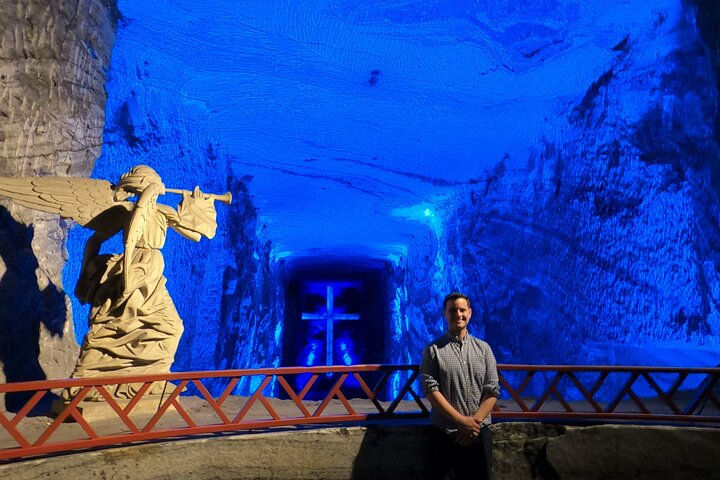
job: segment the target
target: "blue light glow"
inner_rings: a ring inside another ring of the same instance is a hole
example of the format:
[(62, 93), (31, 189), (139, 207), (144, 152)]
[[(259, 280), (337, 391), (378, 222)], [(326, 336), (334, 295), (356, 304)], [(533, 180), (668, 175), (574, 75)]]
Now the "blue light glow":
[[(436, 214), (437, 210), (437, 206), (426, 203), (421, 203), (410, 207), (396, 208), (391, 212), (392, 216), (414, 221), (426, 225), (439, 236), (442, 234), (443, 224), (443, 220), (440, 216)], [(438, 203), (441, 205), (447, 202), (445, 199), (438, 199)]]
[[(338, 293), (359, 288), (348, 272), (374, 269), (383, 285), (376, 330), (368, 332), (369, 320), (338, 322), (332, 344), (334, 365), (365, 362), (371, 338), (382, 338), (384, 351), (373, 362), (417, 363), (424, 345), (444, 330), (439, 303), (448, 291), (465, 290), (474, 300), (471, 331), (491, 342), (501, 363), (548, 363), (720, 365), (720, 276), (715, 246), (719, 245), (718, 96), (712, 57), (691, 9), (676, 0), (557, 2), (419, 2), (423, 8), (407, 9), (408, 2), (249, 0), (245, 1), (121, 0), (122, 18), (110, 70), (103, 149), (92, 176), (114, 181), (133, 164), (147, 163), (159, 171), (167, 186), (233, 193), (235, 204), (218, 208), (220, 229), (215, 239), (196, 244), (170, 234), (165, 248), (167, 285), (186, 326), (174, 370), (326, 364), (326, 320), (299, 321), (300, 314), (324, 312), (328, 284)], [(87, 233), (74, 227), (68, 241), (69, 260), (64, 275), (65, 289), (72, 293)], [(286, 305), (284, 289), (297, 264), (316, 266), (313, 277), (298, 279), (309, 304)], [(297, 314), (300, 346), (282, 358), (287, 329), (286, 308)], [(87, 331), (87, 309), (72, 301), (77, 338)], [(404, 380), (399, 374), (390, 380), (390, 392), (397, 392)], [(235, 389), (247, 395), (258, 382), (246, 381)], [(355, 313), (338, 300), (337, 313)], [(175, 207), (178, 198), (167, 195), (162, 201)]]
[(335, 340), (335, 350), (337, 353), (338, 359), (340, 364), (351, 365), (358, 363), (356, 360), (356, 355), (354, 351), (354, 341), (347, 332), (343, 332), (342, 336), (339, 339)]
[(318, 353), (320, 350), (320, 342), (314, 341), (310, 341), (302, 353), (301, 358), (305, 359), (298, 363), (307, 366), (313, 366), (318, 365)]

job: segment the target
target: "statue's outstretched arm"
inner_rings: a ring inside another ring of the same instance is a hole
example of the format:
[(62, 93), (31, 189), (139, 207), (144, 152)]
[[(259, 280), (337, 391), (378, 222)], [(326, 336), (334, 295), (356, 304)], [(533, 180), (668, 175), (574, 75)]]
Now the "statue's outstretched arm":
[(202, 236), (201, 234), (193, 230), (188, 229), (179, 224), (176, 224), (171, 226), (175, 231), (184, 237), (190, 240), (197, 242), (201, 240)]
[(215, 198), (211, 195), (206, 194), (201, 191), (198, 186), (191, 192), (184, 192), (182, 200), (177, 211), (167, 207), (161, 209), (168, 219), (168, 225), (184, 237), (194, 241), (199, 241), (202, 235), (210, 239), (214, 237), (217, 229), (217, 214), (214, 204)]

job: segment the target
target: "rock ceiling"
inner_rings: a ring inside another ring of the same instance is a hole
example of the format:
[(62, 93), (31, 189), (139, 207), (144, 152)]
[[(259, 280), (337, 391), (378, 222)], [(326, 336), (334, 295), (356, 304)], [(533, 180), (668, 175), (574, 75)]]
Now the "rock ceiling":
[[(133, 97), (129, 114), (138, 116), (135, 133), (176, 123), (178, 130), (198, 131), (229, 158), (233, 173), (250, 179), (248, 186), (262, 223), (261, 236), (273, 243), (276, 257), (350, 256), (392, 258), (403, 254), (443, 224), (443, 214), (455, 195), (479, 186), (501, 161), (509, 168), (523, 168), (533, 147), (544, 137), (555, 141), (561, 136), (569, 112), (612, 64), (626, 42), (642, 43), (667, 34), (659, 24), (678, 13), (676, 2), (611, 0), (582, 2), (559, 0), (549, 2), (479, 1), (261, 1), (121, 0), (119, 6), (122, 16), (113, 58), (109, 97), (121, 102)], [(664, 44), (660, 40), (646, 54), (651, 57)]]

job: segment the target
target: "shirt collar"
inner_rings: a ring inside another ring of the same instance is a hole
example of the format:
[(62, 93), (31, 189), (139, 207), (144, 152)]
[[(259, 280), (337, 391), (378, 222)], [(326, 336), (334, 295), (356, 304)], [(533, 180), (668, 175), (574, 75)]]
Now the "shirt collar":
[(462, 343), (467, 339), (470, 334), (466, 330), (466, 334), (464, 338), (462, 338), (455, 336), (448, 331), (445, 332), (445, 337), (451, 341), (458, 343)]

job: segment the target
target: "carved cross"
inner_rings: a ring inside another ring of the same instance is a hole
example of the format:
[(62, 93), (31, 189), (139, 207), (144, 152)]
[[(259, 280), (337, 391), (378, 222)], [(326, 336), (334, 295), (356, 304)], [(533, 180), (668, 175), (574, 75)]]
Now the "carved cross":
[(333, 350), (334, 328), (334, 322), (344, 320), (359, 320), (361, 315), (355, 314), (339, 313), (334, 311), (334, 303), (333, 286), (327, 285), (326, 307), (326, 311), (319, 313), (302, 313), (302, 320), (325, 320), (326, 324), (326, 365), (330, 367), (333, 363)]

